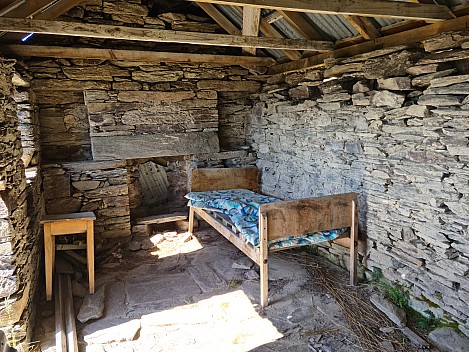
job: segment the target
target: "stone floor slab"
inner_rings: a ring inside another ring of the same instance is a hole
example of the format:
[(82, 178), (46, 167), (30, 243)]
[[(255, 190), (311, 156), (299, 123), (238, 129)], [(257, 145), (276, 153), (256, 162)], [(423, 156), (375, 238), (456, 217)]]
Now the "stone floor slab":
[(135, 280), (127, 281), (126, 284), (126, 296), (129, 304), (134, 304), (150, 302), (159, 300), (197, 294), (202, 292), (199, 287), (192, 278), (189, 273), (183, 272), (184, 273), (179, 273), (163, 275), (155, 275), (151, 277), (152, 279), (145, 282), (135, 282)]

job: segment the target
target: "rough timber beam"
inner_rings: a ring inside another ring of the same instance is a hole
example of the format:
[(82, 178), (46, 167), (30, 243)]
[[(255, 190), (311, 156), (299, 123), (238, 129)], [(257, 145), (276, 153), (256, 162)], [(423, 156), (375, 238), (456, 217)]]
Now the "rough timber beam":
[(241, 31), (224, 15), (213, 5), (208, 3), (201, 3), (197, 2), (197, 5), (208, 15), (222, 28), (229, 34), (235, 35), (240, 34)]
[(160, 52), (145, 51), (86, 48), (47, 46), (11, 45), (2, 45), (0, 49), (0, 53), (20, 57), (37, 57), (94, 59), (117, 60), (135, 61), (156, 62), (176, 62), (199, 63), (208, 63), (228, 65), (272, 66), (275, 62), (273, 58), (263, 57), (233, 56), (225, 55), (215, 55), (182, 53)]
[[(260, 20), (260, 32), (266, 37), (279, 38), (283, 38), (282, 34), (277, 31), (267, 20), (261, 17)], [(289, 50), (282, 50), (285, 55), (291, 60), (297, 60), (301, 58), (302, 56), (299, 51)], [(233, 8), (236, 10), (241, 14), (243, 14), (243, 8), (241, 7), (237, 7), (237, 6)]]
[(291, 39), (265, 38), (194, 32), (138, 28), (126, 27), (109, 25), (85, 24), (69, 22), (36, 20), (5, 18), (0, 17), (0, 31), (4, 31), (24, 33), (31, 33), (95, 38), (139, 41), (152, 42), (167, 42), (216, 46), (241, 47), (249, 47), (277, 49), (310, 50), (324, 52), (334, 49), (332, 42)]
[(261, 8), (299, 12), (317, 13), (326, 14), (339, 14), (354, 15), (368, 17), (383, 17), (431, 21), (432, 22), (447, 20), (455, 17), (447, 6), (431, 4), (425, 4), (394, 1), (364, 0), (330, 0), (326, 1), (322, 0), (291, 0), (287, 1), (283, 0), (197, 0), (201, 2), (238, 6), (251, 6)]
[(385, 36), (372, 40), (343, 48), (326, 53), (287, 63), (272, 66), (269, 70), (269, 74), (276, 74), (307, 69), (320, 66), (324, 64), (324, 60), (328, 58), (341, 58), (348, 57), (369, 52), (374, 50), (409, 44), (419, 42), (437, 34), (450, 31), (455, 31), (466, 30), (469, 26), (469, 15), (438, 23), (432, 24), (417, 28)]
[(369, 19), (365, 17), (348, 15), (344, 15), (344, 17), (360, 34), (363, 38), (368, 40), (378, 38), (382, 36), (380, 32)]
[[(259, 29), (261, 14), (261, 10), (262, 9), (248, 6), (243, 7), (243, 21), (242, 36), (253, 36), (257, 37), (259, 34)], [(248, 53), (252, 55), (256, 55), (256, 48), (243, 47), (243, 52)]]
[[(62, 0), (58, 2), (55, 0), (29, 0), (8, 13), (3, 17), (20, 18), (31, 18), (47, 20), (48, 19), (54, 19), (58, 17), (83, 1), (84, 0)], [(25, 35), (11, 34), (3, 37), (4, 40), (19, 40)]]

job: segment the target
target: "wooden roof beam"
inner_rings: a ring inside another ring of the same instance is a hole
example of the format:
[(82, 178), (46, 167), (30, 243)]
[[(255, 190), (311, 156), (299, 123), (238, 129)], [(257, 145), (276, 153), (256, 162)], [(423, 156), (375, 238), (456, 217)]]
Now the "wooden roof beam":
[(320, 66), (324, 64), (324, 60), (330, 58), (341, 58), (348, 57), (368, 52), (379, 49), (387, 48), (400, 45), (405, 45), (419, 42), (437, 34), (450, 31), (459, 31), (469, 29), (469, 15), (438, 23), (436, 23), (389, 35), (354, 45), (345, 47), (326, 53), (317, 55), (291, 62), (272, 66), (269, 70), (269, 74), (276, 74), (308, 69)]
[[(58, 17), (83, 1), (84, 0), (59, 0), (61, 1), (53, 0), (27, 0), (24, 4), (7, 13), (4, 17), (21, 18), (50, 19), (54, 19)], [(2, 37), (2, 39), (11, 41), (15, 40), (19, 40), (25, 35), (11, 34), (7, 34)]]
[(203, 45), (216, 46), (261, 48), (276, 49), (299, 50), (309, 50), (323, 52), (332, 50), (334, 46), (332, 42), (297, 39), (263, 38), (247, 36), (241, 36), (221, 34), (165, 30), (116, 26), (111, 25), (85, 24), (70, 22), (35, 20), (7, 18), (0, 17), (0, 31), (6, 31), (22, 33), (31, 33), (95, 38), (153, 42), (166, 42)]
[(238, 6), (251, 6), (261, 8), (267, 8), (277, 10), (300, 12), (328, 14), (338, 14), (353, 15), (367, 17), (382, 17), (417, 20), (422, 20), (436, 22), (450, 19), (454, 17), (451, 11), (447, 6), (432, 4), (415, 3), (395, 1), (365, 0), (349, 0), (345, 1), (339, 0), (292, 0), (288, 1), (282, 0), (197, 0), (200, 2)]
[(229, 34), (236, 35), (240, 34), (241, 31), (223, 14), (213, 5), (208, 3), (201, 3), (197, 2), (197, 5), (209, 16), (222, 28)]
[(378, 38), (382, 36), (379, 30), (375, 26), (369, 19), (365, 17), (348, 15), (344, 15), (344, 17), (358, 32), (364, 39), (368, 40)]
[[(253, 36), (257, 37), (259, 34), (259, 30), (261, 14), (261, 8), (259, 8), (248, 6), (243, 6), (243, 25), (242, 32), (243, 36)], [(248, 53), (255, 56), (256, 54), (256, 48), (248, 47), (243, 47), (243, 52)]]
[(266, 57), (255, 57), (241, 56), (181, 53), (144, 51), (132, 50), (124, 50), (68, 47), (46, 46), (14, 45), (2, 45), (0, 51), (4, 54), (20, 57), (48, 57), (52, 58), (87, 59), (122, 60), (134, 61), (157, 62), (176, 62), (199, 63), (207, 63), (232, 65), (271, 66), (276, 63), (274, 59)]
[[(284, 38), (282, 34), (277, 31), (267, 20), (267, 19), (261, 17), (260, 20), (260, 31), (263, 35), (267, 37), (278, 38)], [(301, 58), (302, 56), (298, 51), (292, 50), (282, 50), (286, 56), (287, 57), (292, 60), (297, 60)], [(243, 13), (243, 8), (241, 7), (236, 7), (238, 6), (234, 7), (238, 12)]]

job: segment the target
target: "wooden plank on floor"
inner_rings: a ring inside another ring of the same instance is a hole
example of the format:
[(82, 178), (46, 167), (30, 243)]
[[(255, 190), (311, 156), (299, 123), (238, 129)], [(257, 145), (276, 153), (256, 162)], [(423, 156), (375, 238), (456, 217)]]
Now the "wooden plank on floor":
[(62, 295), (61, 280), (59, 280), (59, 275), (57, 275), (55, 282), (55, 298), (54, 296), (55, 304), (55, 330), (56, 348), (56, 352), (67, 352), (67, 344), (65, 331), (64, 312), (64, 307), (62, 299)]
[(62, 291), (63, 297), (64, 307), (65, 325), (66, 337), (68, 352), (78, 352), (78, 348), (76, 326), (73, 302), (72, 288), (70, 275), (60, 275), (60, 280), (62, 281), (63, 293)]
[(137, 219), (137, 225), (152, 224), (158, 224), (172, 222), (182, 220), (187, 220), (187, 213), (177, 212), (176, 213), (157, 215)]

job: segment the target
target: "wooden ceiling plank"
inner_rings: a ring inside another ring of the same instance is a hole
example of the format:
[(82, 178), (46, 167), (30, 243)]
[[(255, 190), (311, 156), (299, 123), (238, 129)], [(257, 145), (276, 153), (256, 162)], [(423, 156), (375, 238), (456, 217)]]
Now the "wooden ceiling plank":
[(5, 18), (0, 17), (0, 31), (6, 31), (22, 33), (31, 33), (95, 38), (155, 42), (167, 42), (202, 45), (237, 47), (246, 47), (276, 49), (299, 50), (309, 50), (323, 52), (332, 50), (334, 46), (332, 42), (297, 39), (263, 38), (248, 36), (237, 36), (233, 35), (153, 29), (126, 27), (109, 25), (87, 24), (68, 22), (23, 19)]
[(344, 15), (344, 17), (358, 32), (361, 36), (367, 40), (378, 38), (382, 36), (379, 30), (375, 26), (369, 19), (365, 17), (348, 15)]
[(222, 28), (229, 34), (236, 35), (240, 34), (241, 31), (224, 15), (213, 5), (208, 3), (201, 3), (197, 2), (197, 5), (209, 16)]
[(339, 58), (348, 57), (380, 49), (419, 42), (432, 36), (441, 33), (451, 31), (457, 31), (466, 30), (469, 26), (469, 15), (446, 21), (432, 24), (382, 37), (373, 40), (342, 48), (326, 53), (286, 63), (273, 66), (269, 69), (269, 74), (275, 74), (301, 70), (307, 69), (320, 66), (324, 64), (324, 60), (330, 58)]
[(339, 14), (354, 15), (368, 17), (382, 17), (432, 21), (441, 21), (450, 19), (454, 17), (450, 9), (446, 6), (442, 5), (392, 1), (368, 0), (349, 0), (345, 1), (339, 0), (291, 0), (287, 1), (283, 0), (197, 0), (201, 2), (238, 6), (251, 6), (255, 7), (289, 11), (328, 14)]
[(276, 63), (274, 59), (266, 57), (233, 56), (227, 55), (196, 54), (186, 53), (161, 52), (145, 51), (87, 48), (46, 46), (13, 45), (2, 45), (0, 50), (3, 54), (12, 55), (19, 57), (41, 57), (62, 58), (120, 60), (134, 61), (157, 62), (176, 62), (199, 63), (208, 63), (232, 65), (271, 66)]
[[(243, 21), (242, 36), (253, 36), (257, 37), (259, 33), (260, 22), (261, 14), (261, 9), (249, 6), (243, 6)], [(248, 47), (243, 47), (243, 52), (256, 56), (256, 48)]]
[(317, 40), (324, 40), (323, 36), (313, 27), (301, 13), (289, 11), (278, 11), (289, 24), (300, 34), (306, 39)]

